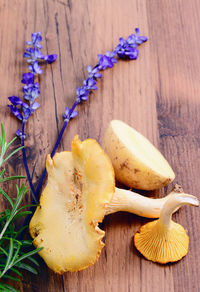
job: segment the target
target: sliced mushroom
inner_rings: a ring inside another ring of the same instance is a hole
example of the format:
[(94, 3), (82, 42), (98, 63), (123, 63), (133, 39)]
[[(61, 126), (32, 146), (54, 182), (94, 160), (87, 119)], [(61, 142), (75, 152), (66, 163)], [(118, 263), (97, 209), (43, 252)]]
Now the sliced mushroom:
[(48, 183), (41, 196), (40, 201), (40, 205), (37, 209), (30, 223), (30, 233), (33, 238), (33, 244), (37, 247), (43, 247), (39, 254), (45, 261), (49, 268), (58, 273), (62, 273), (66, 271), (76, 271), (84, 269), (96, 262), (104, 245), (102, 241), (105, 232), (98, 227), (98, 223), (103, 220), (105, 213), (105, 206), (111, 199), (113, 195), (115, 183), (114, 178), (114, 172), (110, 161), (96, 141), (91, 139), (81, 142), (76, 135), (72, 143), (72, 152), (62, 152), (55, 155), (52, 160), (48, 154), (47, 161)]

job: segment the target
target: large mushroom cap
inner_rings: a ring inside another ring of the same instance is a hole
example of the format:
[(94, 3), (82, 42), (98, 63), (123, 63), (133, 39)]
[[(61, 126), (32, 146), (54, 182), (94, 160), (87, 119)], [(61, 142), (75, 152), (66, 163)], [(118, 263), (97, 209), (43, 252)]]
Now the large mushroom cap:
[(76, 135), (72, 143), (72, 152), (65, 152), (57, 153), (52, 160), (48, 154), (46, 163), (48, 175), (48, 182), (40, 198), (40, 205), (37, 209), (30, 223), (30, 233), (33, 238), (33, 242), (36, 247), (43, 247), (39, 254), (51, 269), (58, 273), (62, 273), (66, 271), (76, 271), (81, 270), (95, 263), (99, 256), (103, 245), (102, 239), (105, 233), (98, 226), (98, 222), (102, 221), (105, 214), (105, 206), (112, 199), (115, 185), (113, 168), (109, 159), (95, 140), (89, 139), (81, 142)]

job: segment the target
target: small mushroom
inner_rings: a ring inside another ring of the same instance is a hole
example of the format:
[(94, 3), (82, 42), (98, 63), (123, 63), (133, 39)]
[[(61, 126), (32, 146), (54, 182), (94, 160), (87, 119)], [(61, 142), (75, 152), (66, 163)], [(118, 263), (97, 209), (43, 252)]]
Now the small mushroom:
[(191, 195), (186, 194), (185, 195), (180, 187), (175, 190), (176, 194), (168, 199), (164, 205), (160, 215), (160, 219), (148, 223), (141, 227), (139, 231), (135, 234), (134, 238), (134, 242), (135, 246), (142, 255), (149, 260), (163, 264), (170, 262), (175, 262), (179, 260), (185, 256), (188, 252), (189, 238), (184, 228), (180, 224), (176, 223), (171, 219), (173, 212), (179, 208), (183, 205), (199, 206), (199, 202), (197, 198)]
[(127, 186), (131, 188), (146, 190), (155, 190), (167, 185), (175, 179), (175, 175), (169, 164), (160, 152), (153, 146), (151, 142), (138, 132), (123, 122), (118, 120), (112, 120), (110, 123), (105, 133), (103, 145), (103, 148), (110, 158), (115, 172), (116, 179)]
[(39, 253), (52, 270), (60, 274), (66, 271), (76, 271), (84, 269), (96, 262), (104, 245), (102, 241), (105, 232), (98, 227), (98, 223), (102, 221), (105, 215), (119, 211), (128, 211), (142, 216), (154, 218), (159, 216), (164, 203), (171, 194), (162, 199), (151, 199), (132, 192), (115, 188), (114, 171), (110, 160), (96, 141), (91, 138), (81, 142), (76, 135), (72, 142), (72, 152), (66, 152), (57, 153), (52, 160), (49, 154), (46, 163), (48, 175), (48, 181), (40, 199), (40, 204), (37, 208), (31, 220), (29, 227), (30, 233), (33, 239), (33, 244), (37, 247), (44, 247)]

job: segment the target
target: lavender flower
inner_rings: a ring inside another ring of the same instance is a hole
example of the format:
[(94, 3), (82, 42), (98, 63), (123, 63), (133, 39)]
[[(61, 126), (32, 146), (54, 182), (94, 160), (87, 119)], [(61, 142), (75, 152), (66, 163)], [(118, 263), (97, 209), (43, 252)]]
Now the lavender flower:
[(76, 100), (78, 103), (82, 101), (86, 101), (88, 98), (90, 92), (87, 90), (85, 86), (84, 86), (80, 88), (77, 88), (76, 91), (77, 96)]
[(25, 139), (26, 138), (26, 134), (25, 133), (23, 134), (21, 130), (20, 132), (19, 128), (16, 132), (16, 134), (21, 140), (22, 138)]
[(26, 85), (34, 83), (34, 74), (30, 72), (26, 73), (24, 73), (22, 77), (21, 83), (26, 84)]
[[(23, 130), (25, 124), (29, 118), (40, 105), (35, 100), (40, 95), (39, 86), (38, 82), (34, 82), (35, 76), (37, 74), (42, 74), (42, 70), (40, 64), (39, 66), (38, 60), (42, 60), (47, 62), (50, 64), (57, 59), (57, 55), (53, 54), (54, 55), (48, 55), (46, 56), (42, 54), (40, 50), (43, 46), (39, 43), (42, 41), (42, 36), (40, 32), (36, 32), (31, 35), (33, 41), (25, 42), (32, 47), (28, 47), (24, 53), (24, 57), (27, 58), (28, 68), (31, 71), (23, 74), (22, 78), (21, 83), (25, 84), (23, 87), (24, 99), (28, 101), (29, 105), (23, 102), (20, 98), (15, 96), (9, 97), (10, 103), (11, 101), (12, 105), (8, 105), (11, 111), (18, 119), (22, 121), (23, 125)], [(26, 135), (25, 136), (24, 130), (23, 131), (18, 130), (17, 132), (19, 137), (24, 139)]]
[(53, 55), (48, 55), (43, 57), (44, 60), (48, 62), (48, 64), (50, 64), (54, 62), (55, 60), (56, 62), (57, 56), (56, 54), (51, 54)]
[(33, 63), (39, 59), (44, 59), (44, 55), (42, 54), (38, 48), (27, 48), (26, 51), (25, 51), (23, 56), (26, 58), (28, 58), (27, 62), (29, 63)]
[(41, 32), (34, 32), (33, 34), (32, 32), (31, 38), (32, 36), (32, 41), (27, 41), (26, 43), (27, 45), (31, 45), (35, 47), (36, 48), (42, 49), (40, 48), (42, 48), (41, 44), (38, 43), (42, 41), (42, 36)]
[(23, 120), (23, 116), (22, 115), (16, 106), (10, 105), (7, 106), (10, 108), (10, 109), (13, 115), (17, 117), (16, 118), (20, 120), (21, 122)]
[[(108, 68), (112, 68), (117, 61), (117, 58), (122, 59), (137, 59), (138, 55), (138, 46), (148, 39), (144, 36), (140, 36), (139, 28), (136, 28), (135, 33), (130, 35), (127, 39), (121, 38), (118, 45), (112, 52), (108, 52), (104, 55), (100, 54), (98, 56), (99, 61), (95, 67), (88, 66), (88, 78), (83, 81), (83, 86), (76, 89), (76, 100), (71, 108), (66, 107), (64, 115), (63, 114), (64, 123), (57, 140), (52, 150), (51, 157), (53, 157), (62, 138), (64, 132), (70, 119), (75, 117), (79, 114), (75, 109), (80, 102), (87, 100), (91, 91), (97, 89), (97, 79), (102, 77), (100, 71), (105, 70)], [(21, 82), (26, 85), (23, 86), (24, 98), (29, 104), (25, 103), (18, 97), (14, 96), (9, 98), (12, 105), (8, 105), (11, 111), (22, 123), (22, 130), (18, 130), (16, 134), (20, 137), (22, 145), (23, 146), (26, 135), (24, 131), (25, 125), (30, 116), (40, 105), (35, 101), (38, 97), (40, 93), (38, 83), (34, 83), (34, 75), (42, 73), (41, 63), (45, 61), (50, 64), (57, 59), (57, 55), (43, 55), (40, 50), (42, 47), (40, 43), (42, 40), (42, 36), (40, 32), (32, 34), (32, 41), (26, 43), (32, 47), (27, 48), (23, 56), (27, 59), (28, 67), (31, 72), (23, 74)], [(33, 186), (31, 177), (28, 168), (25, 150), (23, 147), (23, 159), (26, 172), (31, 189), (37, 198), (41, 189), (46, 173), (46, 168), (43, 172), (37, 187), (36, 192)], [(40, 65), (39, 65), (38, 61), (40, 61)]]
[(90, 78), (94, 78), (95, 79), (103, 77), (102, 76), (102, 74), (98, 73), (100, 69), (99, 70), (99, 66), (95, 66), (93, 69), (92, 66), (88, 66), (87, 70), (88, 68), (88, 74), (89, 72), (88, 77)]
[(115, 52), (110, 53), (112, 52), (107, 51), (105, 55), (101, 55), (101, 54), (98, 55), (99, 61), (98, 69), (100, 70), (104, 70), (108, 68), (112, 68), (117, 61), (115, 57)]
[(43, 55), (40, 50), (42, 47), (43, 46), (39, 43), (42, 41), (42, 37), (41, 32), (36, 32), (32, 34), (32, 41), (25, 42), (28, 44), (26, 45), (31, 45), (32, 47), (26, 49), (25, 54), (24, 52), (24, 57), (27, 58), (27, 62), (31, 64), (29, 67), (29, 70), (34, 74), (42, 74), (42, 72), (41, 68), (38, 63), (38, 60), (42, 60), (46, 61), (50, 64), (54, 62), (57, 58), (57, 56), (56, 54), (48, 55)]
[(39, 88), (39, 84), (37, 83), (33, 83), (31, 84), (25, 85), (23, 88), (24, 95), (24, 99), (25, 99), (29, 101), (30, 101), (30, 103), (34, 102), (34, 101), (40, 94)]
[(78, 115), (78, 111), (74, 110), (76, 111), (71, 111), (71, 109), (70, 109), (67, 107), (66, 106), (65, 112), (63, 116), (65, 122), (69, 122), (69, 120), (77, 116)]
[(135, 29), (136, 34), (131, 34), (126, 41), (124, 38), (120, 38), (119, 40), (120, 42), (117, 46), (114, 51), (118, 56), (119, 58), (124, 59), (131, 59), (129, 60), (137, 59), (138, 57), (139, 52), (137, 46), (141, 44), (146, 41), (147, 41), (147, 37), (143, 36), (140, 36), (140, 33), (138, 28)]
[(98, 71), (105, 70), (108, 68), (112, 68), (117, 61), (117, 55), (121, 59), (131, 59), (129, 60), (137, 59), (139, 52), (137, 46), (148, 40), (146, 36), (141, 36), (138, 28), (135, 29), (135, 34), (131, 34), (127, 39), (121, 38), (119, 39), (119, 43), (113, 52), (107, 51), (105, 55), (99, 54), (98, 56), (99, 62), (93, 69), (92, 66), (88, 66), (88, 78), (83, 81), (83, 86), (76, 89), (76, 101), (71, 109), (67, 108), (63, 116), (65, 122), (69, 121), (70, 117), (73, 113), (73, 109), (75, 108), (77, 104), (88, 99), (90, 92), (97, 89), (97, 79), (102, 77), (102, 74)]
[(34, 74), (42, 74), (43, 72), (40, 66), (39, 67), (38, 61), (34, 61), (33, 64), (29, 65), (28, 67), (30, 71)]

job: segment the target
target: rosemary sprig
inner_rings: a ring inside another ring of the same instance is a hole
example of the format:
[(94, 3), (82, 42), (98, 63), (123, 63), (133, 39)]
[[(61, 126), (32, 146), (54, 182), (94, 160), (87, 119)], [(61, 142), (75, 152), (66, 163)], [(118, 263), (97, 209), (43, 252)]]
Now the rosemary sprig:
[[(23, 269), (33, 273), (33, 274), (37, 274), (37, 271), (35, 267), (39, 265), (37, 261), (32, 256), (37, 253), (42, 249), (31, 249), (32, 245), (32, 240), (27, 240), (19, 239), (20, 235), (28, 226), (24, 226), (18, 230), (16, 226), (16, 220), (23, 216), (29, 215), (32, 212), (25, 210), (33, 205), (20, 206), (24, 197), (28, 190), (23, 183), (20, 187), (16, 185), (16, 197), (12, 199), (4, 190), (2, 184), (6, 181), (17, 179), (26, 178), (23, 176), (16, 176), (4, 177), (5, 169), (2, 168), (2, 165), (17, 152), (24, 147), (19, 147), (6, 156), (6, 152), (9, 146), (14, 142), (16, 138), (14, 138), (9, 144), (5, 140), (5, 130), (3, 125), (1, 122), (0, 150), (0, 192), (10, 205), (10, 209), (6, 209), (0, 213), (0, 279), (3, 280), (20, 281), (20, 277), (22, 277), (21, 269)], [(0, 283), (0, 291), (17, 291), (16, 289), (9, 285), (4, 282)]]

